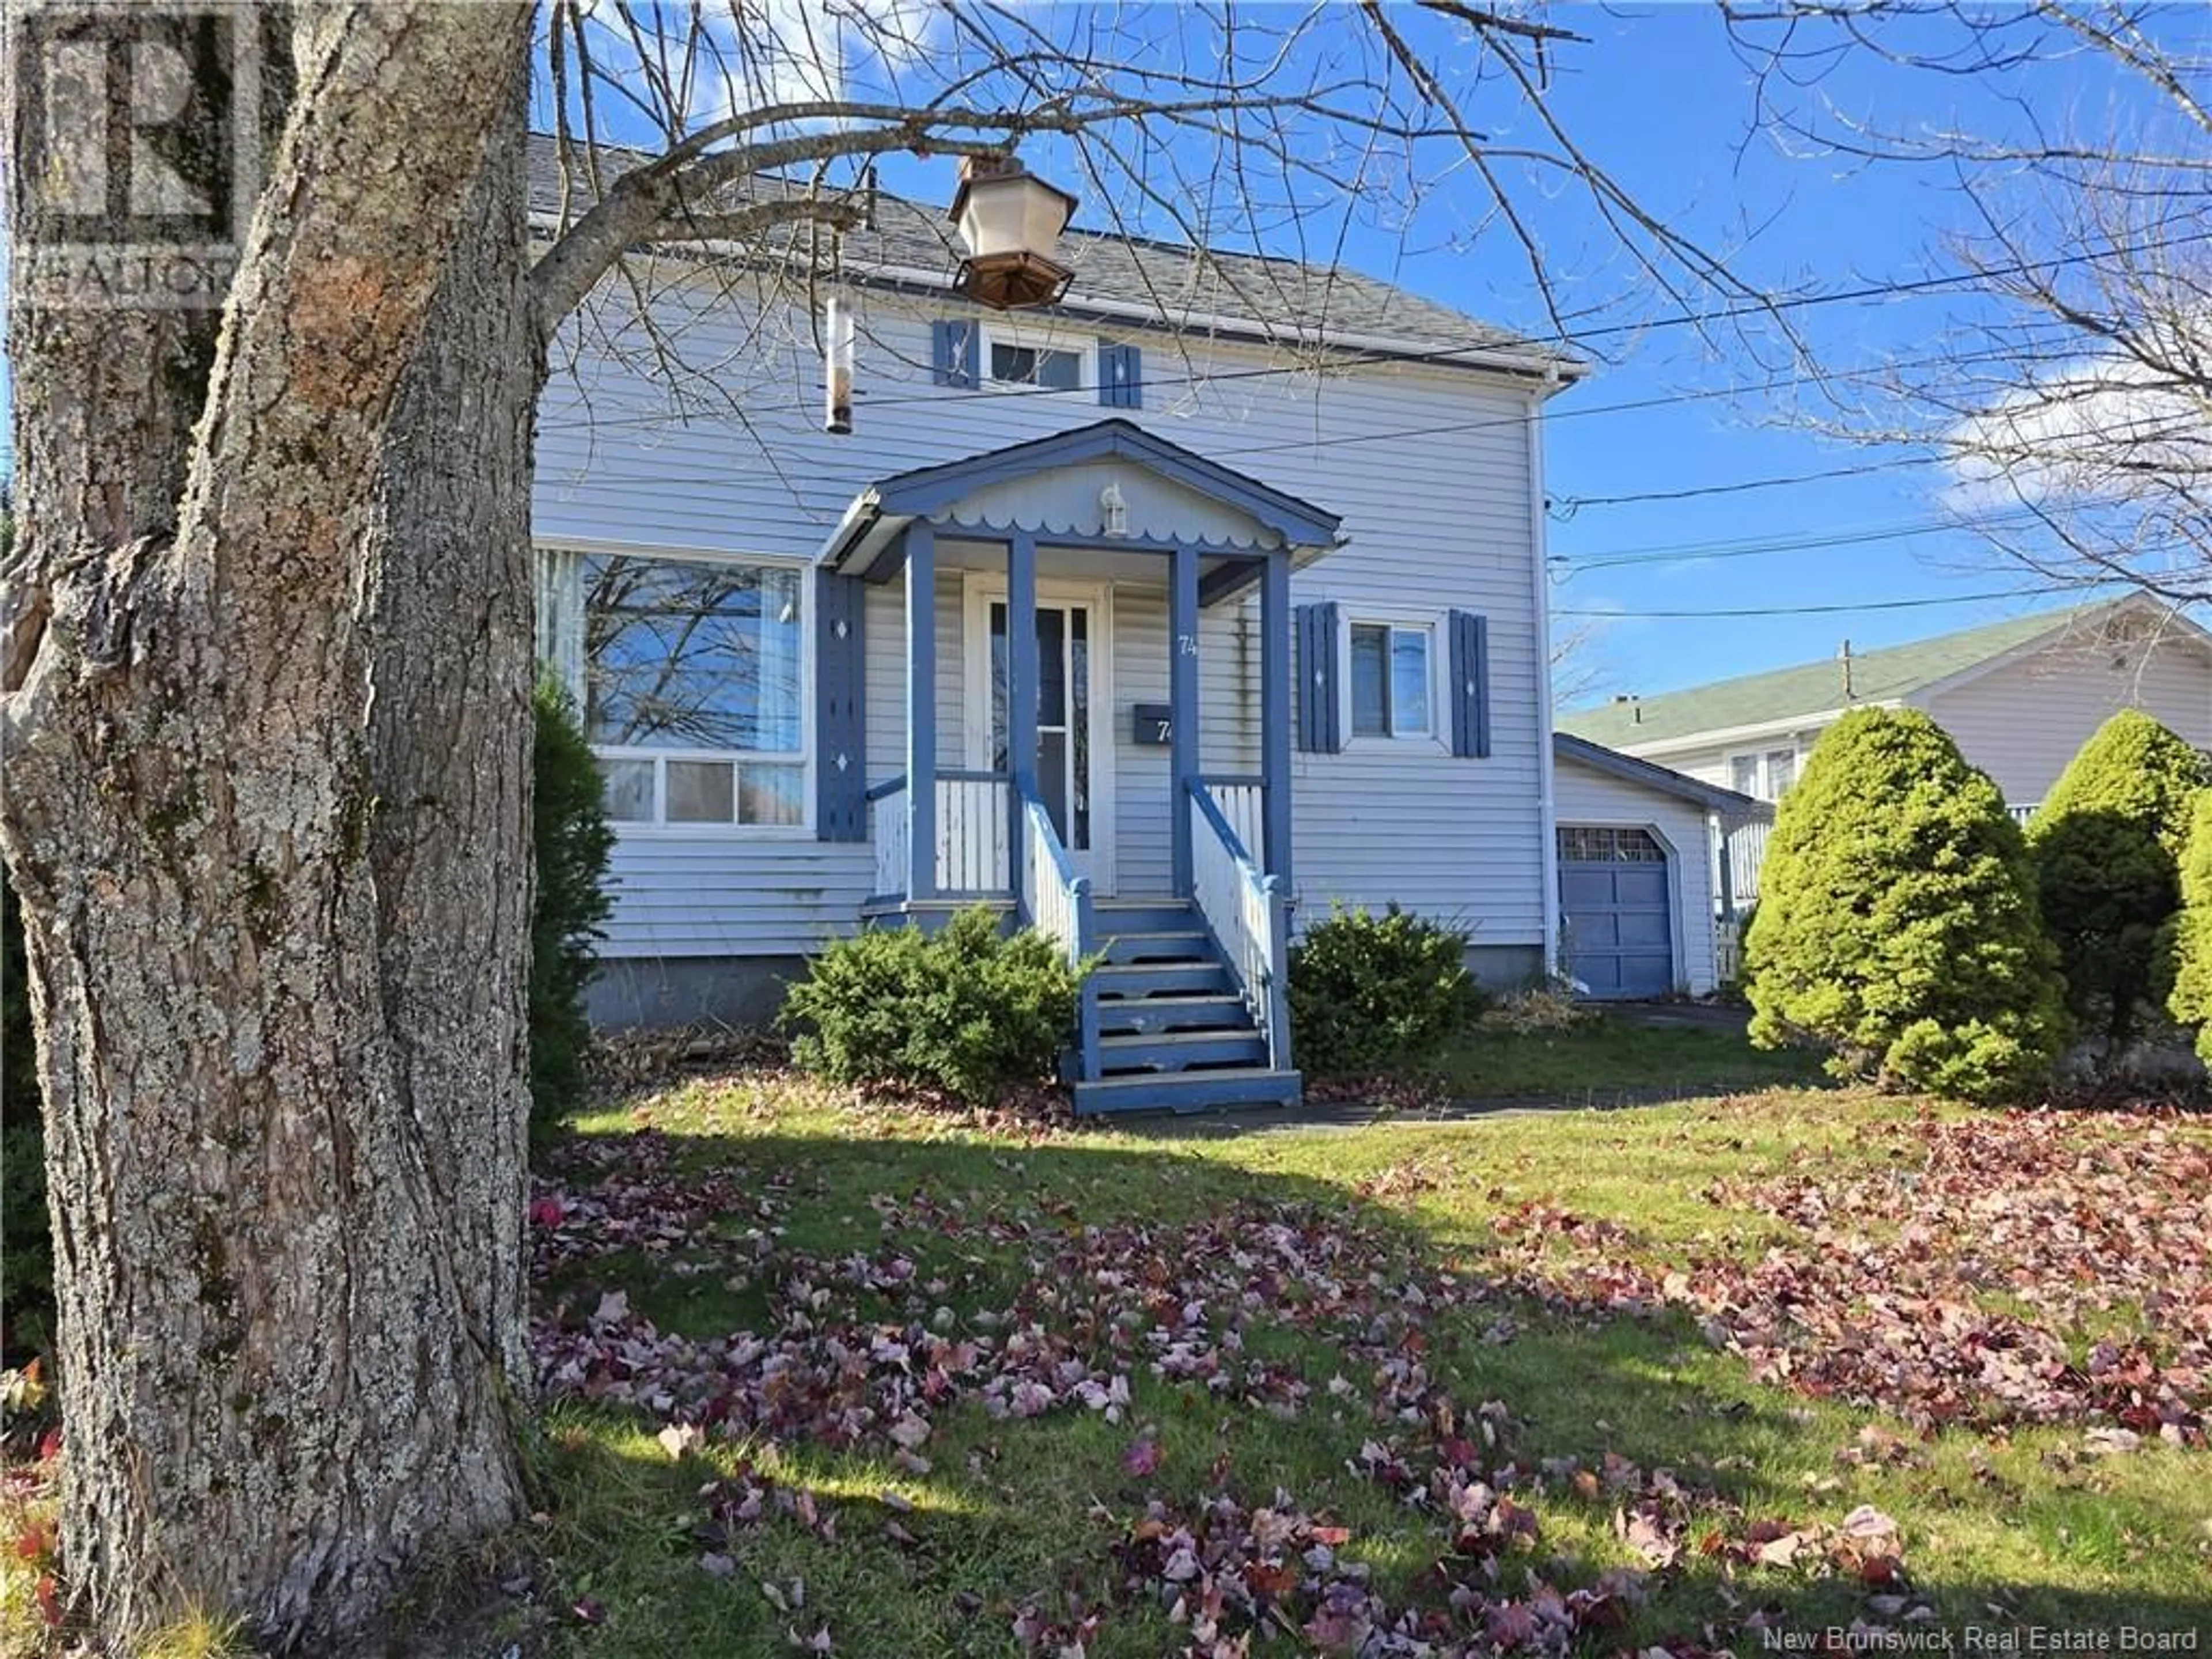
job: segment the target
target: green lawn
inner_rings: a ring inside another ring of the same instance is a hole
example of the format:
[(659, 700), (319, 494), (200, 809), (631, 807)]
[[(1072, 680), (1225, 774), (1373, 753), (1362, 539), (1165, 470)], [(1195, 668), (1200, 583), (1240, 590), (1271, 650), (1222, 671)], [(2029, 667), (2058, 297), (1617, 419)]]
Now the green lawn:
[[(2103, 1306), (2050, 1241), (2099, 1217), (2009, 1231), (1978, 1121), (1847, 1091), (1787, 1091), (1608, 1111), (1197, 1136), (898, 1114), (766, 1071), (641, 1096), (590, 1118), (549, 1158), (540, 1188), (540, 1347), (556, 1378), (545, 1417), (540, 1570), (510, 1621), (558, 1653), (601, 1656), (816, 1650), (856, 1656), (1231, 1653), (1250, 1618), (1254, 1654), (1353, 1650), (1362, 1617), (1401, 1620), (1436, 1644), (1525, 1640), (1572, 1601), (1577, 1650), (1758, 1644), (1754, 1613), (1798, 1627), (1900, 1620), (2192, 1630), (2212, 1621), (2212, 1465), (2200, 1443), (2093, 1453), (2100, 1409), (2061, 1406), (2055, 1421), (1916, 1430), (1950, 1362), (1981, 1352), (1965, 1325), (2034, 1312), (2079, 1354), (2105, 1338), (2171, 1362), (2139, 1283), (2116, 1281)], [(2026, 1206), (2116, 1146), (2114, 1182), (2160, 1194), (2160, 1214), (2128, 1218), (2145, 1258), (2195, 1274), (2211, 1136), (2169, 1125), (2144, 1152), (2133, 1120), (2011, 1124)], [(1894, 1247), (1901, 1290), (1867, 1289), (1870, 1356), (1838, 1353), (1859, 1310), (1839, 1305), (1772, 1383), (1699, 1328), (1757, 1321), (1709, 1299), (1731, 1285), (1789, 1307), (1862, 1295), (1838, 1269)], [(1589, 1079), (1713, 1057), (1709, 1036), (1607, 1025), (1565, 1039), (1470, 1043), (1464, 1074), (1520, 1094), (1577, 1054)], [(1939, 1195), (1943, 1215), (1981, 1218), (1929, 1243), (1910, 1219)], [(1838, 1397), (1893, 1369), (1902, 1380), (1886, 1409)], [(1807, 1222), (1807, 1182), (1866, 1206)], [(2008, 1249), (2038, 1267), (1981, 1284)], [(1775, 1291), (1776, 1264), (1802, 1261), (1803, 1284)]]
[(1566, 1030), (1517, 1031), (1485, 1022), (1455, 1044), (1438, 1066), (1451, 1092), (1463, 1098), (1540, 1098), (1598, 1105), (1818, 1082), (1823, 1075), (1817, 1058), (1802, 1050), (1764, 1051), (1753, 1048), (1733, 1031), (1688, 1025), (1658, 1027), (1614, 1013), (1597, 1013), (1585, 1024)]

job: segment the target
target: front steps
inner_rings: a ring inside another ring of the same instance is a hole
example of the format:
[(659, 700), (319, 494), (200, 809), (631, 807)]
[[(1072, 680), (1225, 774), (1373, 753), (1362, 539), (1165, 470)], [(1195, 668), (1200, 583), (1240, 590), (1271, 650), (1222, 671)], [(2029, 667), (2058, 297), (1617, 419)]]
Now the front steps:
[(1093, 1000), (1093, 1065), (1086, 1075), (1080, 1048), (1069, 1056), (1076, 1111), (1085, 1115), (1127, 1110), (1196, 1111), (1206, 1108), (1295, 1103), (1303, 1097), (1300, 1073), (1268, 1066), (1266, 1040), (1256, 1027), (1210, 930), (1193, 903), (1169, 896), (1097, 900), (1093, 911), (1103, 965), (1096, 969), (1085, 989)]

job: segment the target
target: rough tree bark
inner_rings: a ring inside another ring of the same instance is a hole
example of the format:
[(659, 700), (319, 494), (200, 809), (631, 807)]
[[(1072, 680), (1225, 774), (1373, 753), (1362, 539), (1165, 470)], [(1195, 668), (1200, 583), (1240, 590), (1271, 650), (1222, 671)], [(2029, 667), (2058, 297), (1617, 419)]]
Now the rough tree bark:
[[(241, 1613), (265, 1634), (322, 1649), (375, 1617), (406, 1565), (510, 1522), (520, 1504), (512, 1391), (522, 1385), (523, 956), (526, 937), (528, 594), (523, 554), (533, 356), (521, 336), (521, 129), (527, 9), (426, 5), (307, 9), (292, 42), (298, 91), (241, 257), (221, 336), (190, 313), (82, 313), (15, 301), (12, 320), (21, 531), (0, 669), (9, 784), (0, 837), (25, 899), (59, 1265), (59, 1387), (67, 1431), (63, 1552), (73, 1592), (119, 1644), (189, 1606)], [(38, 218), (23, 211), (46, 139), (11, 106), (18, 251), (35, 253)]]

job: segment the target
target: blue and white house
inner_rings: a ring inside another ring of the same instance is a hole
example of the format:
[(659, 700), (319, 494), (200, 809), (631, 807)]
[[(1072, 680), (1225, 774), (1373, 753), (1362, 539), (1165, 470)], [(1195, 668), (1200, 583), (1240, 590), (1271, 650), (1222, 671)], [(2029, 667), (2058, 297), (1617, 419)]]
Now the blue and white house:
[[(1012, 317), (970, 306), (948, 287), (962, 251), (933, 214), (886, 200), (819, 286), (656, 259), (569, 330), (540, 417), (535, 520), (541, 549), (541, 648), (577, 690), (620, 832), (595, 1015), (609, 1024), (759, 1018), (824, 941), (872, 923), (929, 922), (980, 902), (1106, 961), (1086, 984), (1073, 1079), (1081, 1109), (1294, 1099), (1300, 1085), (1282, 988), (1288, 939), (1333, 906), (1401, 906), (1470, 930), (1472, 966), (1497, 983), (1541, 972), (1559, 933), (1544, 599), (1540, 410), (1580, 372), (1577, 363), (1358, 273), (1073, 233), (1060, 246), (1074, 281), (1058, 305)], [(823, 429), (822, 305), (830, 287), (859, 323), (849, 434)], [(708, 370), (672, 402), (665, 364), (670, 341)]]

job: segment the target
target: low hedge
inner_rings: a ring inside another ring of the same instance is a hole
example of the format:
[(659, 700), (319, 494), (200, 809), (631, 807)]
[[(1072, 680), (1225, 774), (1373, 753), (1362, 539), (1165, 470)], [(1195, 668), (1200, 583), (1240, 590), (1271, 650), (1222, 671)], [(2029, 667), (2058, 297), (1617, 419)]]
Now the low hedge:
[(836, 942), (811, 961), (807, 979), (793, 987), (778, 1023), (793, 1036), (793, 1060), (805, 1069), (841, 1083), (907, 1083), (941, 1088), (969, 1103), (987, 1103), (1006, 1088), (1048, 1077), (1075, 1019), (1079, 975), (1058, 942), (1031, 929), (1002, 937), (995, 911), (977, 906), (957, 914), (934, 936), (912, 927), (869, 930)]

